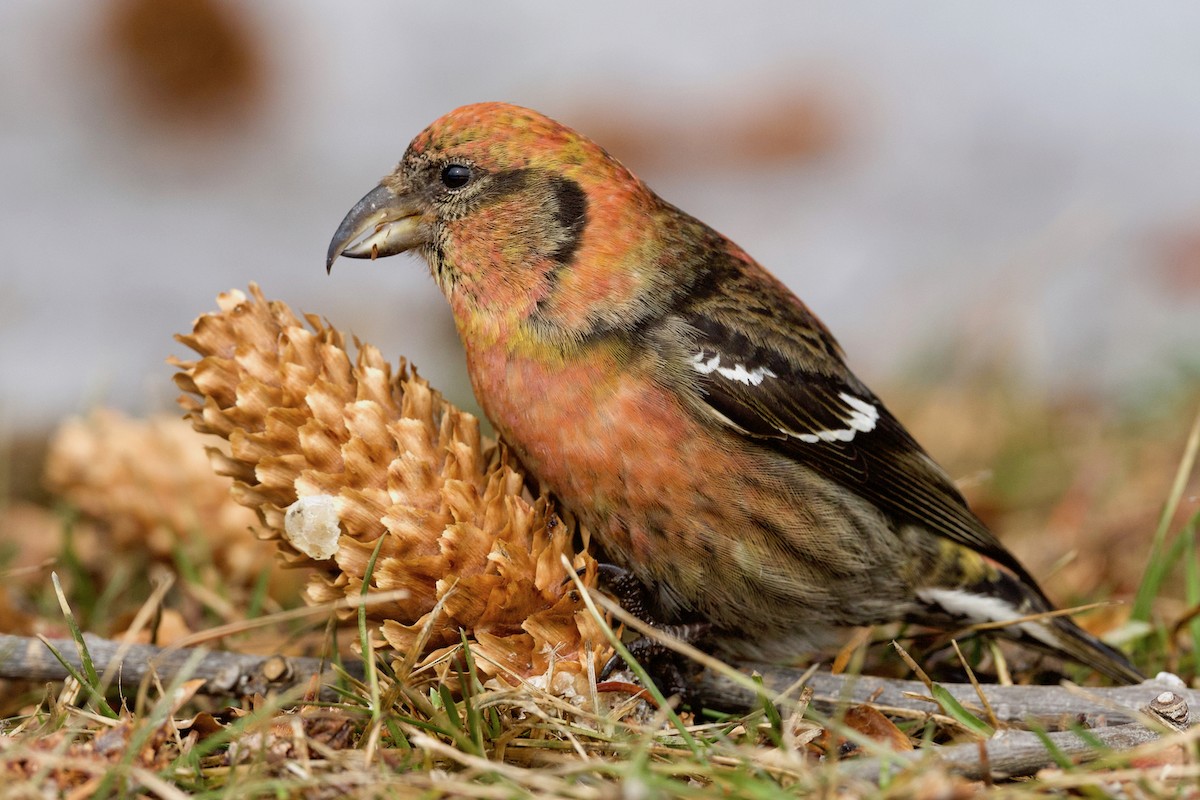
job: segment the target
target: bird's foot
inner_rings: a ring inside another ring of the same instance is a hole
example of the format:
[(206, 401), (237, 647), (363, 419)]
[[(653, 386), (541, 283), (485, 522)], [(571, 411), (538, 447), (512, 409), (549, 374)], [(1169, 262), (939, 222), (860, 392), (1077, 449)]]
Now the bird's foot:
[[(693, 644), (703, 639), (711, 629), (711, 625), (705, 622), (669, 623), (657, 617), (649, 589), (630, 571), (610, 563), (600, 563), (598, 567), (600, 587), (617, 601), (624, 610), (666, 636), (688, 644)], [(634, 660), (643, 666), (653, 681), (667, 696), (680, 695), (685, 701), (690, 692), (688, 676), (695, 672), (695, 665), (662, 642), (659, 637), (644, 636), (627, 643), (627, 649)], [(604, 681), (625, 663), (621, 655), (615, 655), (603, 667), (599, 676)]]
[[(626, 647), (632, 659), (642, 666), (651, 679), (666, 696), (677, 695), (687, 702), (693, 683), (691, 678), (696, 671), (696, 664), (668, 646), (657, 637), (644, 636), (629, 643)], [(691, 645), (704, 638), (711, 629), (710, 623), (686, 623), (688, 624), (655, 626), (657, 631), (666, 636)], [(624, 664), (626, 660), (619, 654), (614, 654), (601, 670), (599, 676), (603, 681)]]
[(600, 586), (606, 593), (613, 597), (625, 611), (642, 621), (659, 628), (659, 621), (651, 610), (651, 600), (646, 586), (628, 570), (611, 563), (599, 563), (597, 567)]

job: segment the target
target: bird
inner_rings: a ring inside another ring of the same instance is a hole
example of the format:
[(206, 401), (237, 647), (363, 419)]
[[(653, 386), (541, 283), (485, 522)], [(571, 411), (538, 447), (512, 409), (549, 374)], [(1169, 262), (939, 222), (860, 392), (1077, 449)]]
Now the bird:
[(396, 168), (346, 213), (327, 250), (327, 273), (338, 256), (371, 260), (410, 251), (422, 257), (450, 306), (476, 399), (499, 435), (524, 466), (592, 535), (608, 558), (646, 587), (656, 619), (702, 620), (715, 652), (734, 659), (790, 661), (835, 645), (856, 627), (901, 621), (950, 630), (985, 624), (1007, 639), (1080, 663), (1122, 684), (1144, 679), (1128, 658), (1060, 614), (1029, 572), (972, 511), (950, 478), (851, 369), (835, 337), (795, 293), (730, 239), (663, 199), (591, 139), (534, 110), (496, 101), (453, 109), (414, 137)]

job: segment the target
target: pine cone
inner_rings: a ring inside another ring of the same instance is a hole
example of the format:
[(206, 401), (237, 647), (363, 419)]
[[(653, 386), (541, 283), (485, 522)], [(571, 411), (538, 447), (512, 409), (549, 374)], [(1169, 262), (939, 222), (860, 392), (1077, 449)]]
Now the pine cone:
[(144, 420), (132, 419), (113, 409), (96, 409), (85, 417), (68, 419), (58, 428), (49, 446), (43, 477), (45, 487), (78, 509), (95, 530), (88, 565), (102, 569), (112, 562), (112, 553), (137, 551), (159, 561), (171, 561), (178, 547), (203, 534), (214, 565), (221, 570), (221, 580), (230, 585), (252, 586), (270, 559), (270, 549), (248, 533), (256, 521), (254, 514), (229, 500), (228, 482), (213, 474), (204, 453), (206, 439), (177, 417), (160, 415)]
[(176, 338), (201, 356), (197, 361), (175, 360), (181, 402), (197, 430), (228, 438), (230, 455), (209, 449), (215, 471), (234, 478), (233, 497), (255, 510), (289, 563), (316, 568), (306, 598), (313, 603), (359, 595), (373, 551), (379, 554), (369, 580), (371, 590), (407, 592), (402, 599), (368, 607), (368, 617), (378, 624), (379, 646), (388, 645), (405, 657), (457, 645), (461, 629), (471, 638), (479, 667), (490, 675), (508, 671), (532, 680), (557, 675), (552, 688), (565, 694), (584, 689), (591, 643), (604, 641), (572, 589), (561, 555), (594, 586), (596, 564), (586, 553), (573, 551), (571, 530), (553, 514), (546, 496), (530, 496), (522, 473), (503, 448), (482, 438), (477, 419), (447, 402), (402, 361), (395, 374), (376, 348), (356, 342), (357, 356), (351, 359), (341, 333), (309, 314), (304, 325), (283, 302), (268, 302), (252, 283), (249, 297), (237, 290), (218, 296), (219, 312), (199, 317), (191, 335)]

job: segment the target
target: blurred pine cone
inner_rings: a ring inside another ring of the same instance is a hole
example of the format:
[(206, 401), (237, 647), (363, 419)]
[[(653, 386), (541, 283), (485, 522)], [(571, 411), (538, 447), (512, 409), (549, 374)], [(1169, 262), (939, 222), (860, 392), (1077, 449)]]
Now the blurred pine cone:
[(249, 534), (256, 516), (229, 499), (228, 482), (213, 474), (203, 451), (207, 440), (175, 416), (159, 415), (146, 419), (132, 419), (113, 409), (96, 409), (86, 416), (67, 420), (58, 428), (48, 448), (43, 480), (47, 489), (78, 509), (86, 523), (84, 540), (75, 543), (88, 567), (102, 571), (113, 562), (114, 553), (139, 552), (156, 561), (171, 561), (180, 545), (202, 544), (225, 585), (252, 586), (270, 560), (270, 548)]
[(591, 652), (588, 643), (604, 641), (572, 589), (561, 555), (594, 586), (596, 564), (586, 553), (573, 551), (571, 530), (552, 513), (546, 496), (530, 497), (519, 469), (502, 447), (483, 440), (477, 419), (448, 403), (402, 361), (395, 374), (376, 348), (356, 342), (357, 356), (351, 359), (341, 333), (309, 314), (304, 325), (284, 303), (267, 301), (252, 283), (249, 297), (237, 290), (218, 296), (220, 311), (199, 317), (191, 334), (176, 338), (201, 356), (197, 361), (174, 360), (182, 403), (196, 430), (228, 438), (231, 453), (209, 450), (215, 471), (234, 478), (233, 496), (254, 510), (288, 562), (316, 568), (306, 596), (313, 603), (359, 595), (373, 551), (379, 554), (368, 581), (373, 591), (405, 590), (404, 598), (368, 607), (368, 618), (377, 623), (378, 646), (389, 645), (401, 655), (413, 657), (458, 644), (461, 630), (470, 637), (479, 668), (492, 675), (507, 671), (536, 682), (556, 676), (550, 688), (561, 693), (583, 692), (588, 659), (605, 655)]

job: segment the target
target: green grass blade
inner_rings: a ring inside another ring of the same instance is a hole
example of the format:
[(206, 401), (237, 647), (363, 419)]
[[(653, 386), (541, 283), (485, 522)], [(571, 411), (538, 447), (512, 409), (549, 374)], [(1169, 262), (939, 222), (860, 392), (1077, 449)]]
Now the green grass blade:
[(1153, 538), (1149, 558), (1131, 610), (1132, 620), (1149, 622), (1153, 603), (1166, 576), (1175, 562), (1164, 556), (1169, 528), (1179, 506), (1200, 453), (1200, 413), (1198, 413), (1189, 434), (1183, 455)]
[(933, 683), (930, 688), (932, 696), (938, 703), (946, 714), (969, 730), (985, 739), (989, 739), (994, 736), (995, 730), (992, 726), (977, 717), (965, 708), (951, 693), (938, 683)]

